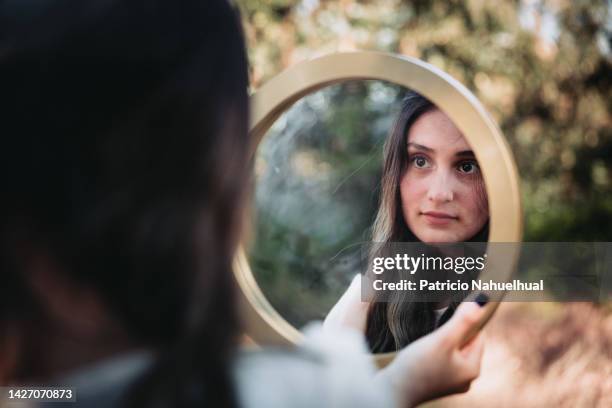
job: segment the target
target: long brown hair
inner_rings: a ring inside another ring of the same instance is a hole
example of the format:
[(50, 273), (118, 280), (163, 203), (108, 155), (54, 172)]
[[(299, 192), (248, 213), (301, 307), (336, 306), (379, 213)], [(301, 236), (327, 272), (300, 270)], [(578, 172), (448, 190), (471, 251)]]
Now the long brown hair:
[[(418, 93), (410, 91), (403, 100), (401, 110), (385, 143), (379, 205), (372, 231), (372, 240), (377, 248), (393, 242), (415, 242), (419, 241), (409, 228), (403, 214), (399, 185), (402, 177), (408, 166), (407, 143), (407, 133), (416, 120), (424, 114), (437, 108), (433, 103)], [(435, 302), (411, 302), (406, 291), (394, 291), (390, 294), (385, 292), (386, 299), (383, 303), (378, 294), (373, 298), (368, 311), (366, 330), (366, 337), (372, 352), (385, 352), (397, 350), (428, 333), (434, 330), (437, 324), (434, 310)], [(449, 319), (459, 302), (453, 299), (440, 320), (440, 325)], [(488, 222), (470, 241), (485, 242), (488, 236)], [(482, 202), (486, 204), (486, 192), (483, 184), (477, 186), (477, 194), (483, 198)]]

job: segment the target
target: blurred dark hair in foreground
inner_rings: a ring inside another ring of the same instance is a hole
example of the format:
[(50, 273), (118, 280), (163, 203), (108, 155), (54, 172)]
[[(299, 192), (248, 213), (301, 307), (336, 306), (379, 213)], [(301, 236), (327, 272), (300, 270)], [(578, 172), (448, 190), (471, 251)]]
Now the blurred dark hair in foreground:
[[(48, 378), (73, 362), (131, 348), (148, 348), (160, 353), (157, 365), (133, 393), (133, 405), (153, 404), (179, 406), (211, 404), (233, 405), (228, 367), (238, 328), (231, 268), (232, 256), (237, 240), (246, 173), (247, 123), (247, 77), (244, 47), (238, 16), (225, 0), (167, 2), (157, 1), (99, 1), (3, 2), (0, 6), (0, 79), (2, 118), (0, 229), (0, 334), (0, 352), (14, 344), (14, 364), (0, 364), (0, 382), (17, 384), (27, 380)], [(74, 300), (78, 293), (100, 307), (108, 321), (79, 321), (80, 309), (69, 316), (58, 316), (59, 305)]]

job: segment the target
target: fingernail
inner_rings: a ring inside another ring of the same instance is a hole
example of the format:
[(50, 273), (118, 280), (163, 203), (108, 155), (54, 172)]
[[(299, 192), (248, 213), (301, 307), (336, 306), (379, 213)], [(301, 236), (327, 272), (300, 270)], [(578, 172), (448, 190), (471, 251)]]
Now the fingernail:
[(482, 307), (488, 303), (489, 299), (488, 295), (487, 295), (483, 293), (479, 293), (476, 297), (474, 301), (481, 307)]

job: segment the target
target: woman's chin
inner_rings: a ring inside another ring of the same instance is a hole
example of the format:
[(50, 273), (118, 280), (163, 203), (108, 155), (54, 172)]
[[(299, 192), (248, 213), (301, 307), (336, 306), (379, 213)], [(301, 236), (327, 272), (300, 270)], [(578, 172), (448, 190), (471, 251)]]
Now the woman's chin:
[(415, 232), (416, 237), (421, 241), (427, 243), (453, 243), (463, 241), (460, 239), (460, 235), (453, 231), (449, 231), (432, 229), (427, 228), (422, 231)]

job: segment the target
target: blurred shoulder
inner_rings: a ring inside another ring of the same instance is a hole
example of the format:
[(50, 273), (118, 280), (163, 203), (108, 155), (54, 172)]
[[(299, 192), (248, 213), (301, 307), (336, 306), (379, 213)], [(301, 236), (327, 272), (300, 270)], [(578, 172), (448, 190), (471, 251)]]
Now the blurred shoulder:
[(241, 407), (310, 407), (314, 406), (353, 407), (394, 407), (394, 401), (389, 389), (379, 382), (373, 381), (376, 371), (371, 357), (368, 353), (362, 334), (352, 330), (337, 331), (333, 333), (323, 331), (320, 324), (312, 324), (304, 330), (305, 335), (303, 343), (293, 349), (269, 348), (256, 351), (241, 351), (235, 363), (235, 376)]

